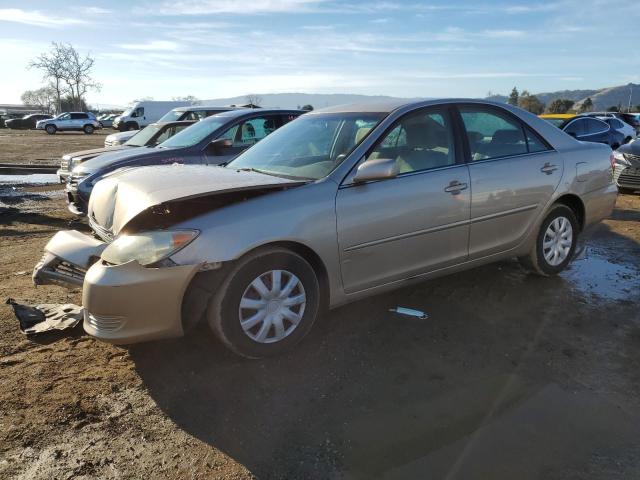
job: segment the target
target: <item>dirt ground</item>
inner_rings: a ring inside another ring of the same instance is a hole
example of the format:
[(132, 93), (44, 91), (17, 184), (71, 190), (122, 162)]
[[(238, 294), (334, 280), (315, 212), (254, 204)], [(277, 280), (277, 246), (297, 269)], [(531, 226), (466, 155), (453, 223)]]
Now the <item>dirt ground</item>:
[[(281, 357), (262, 361), (244, 361), (227, 352), (204, 327), (185, 338), (126, 347), (111, 346), (84, 335), (81, 328), (42, 338), (24, 338), (8, 305), (0, 305), (0, 477), (16, 479), (245, 478), (326, 479), (412, 478), (553, 480), (640, 479), (640, 195), (620, 195), (614, 215), (597, 229), (585, 254), (558, 278), (527, 276), (515, 261), (495, 264), (348, 305), (326, 315), (297, 349)], [(62, 191), (41, 187), (0, 192), (0, 299), (12, 297), (23, 303), (80, 303), (80, 293), (53, 286), (33, 287), (30, 274), (50, 236), (59, 229), (82, 228), (65, 210)], [(399, 316), (388, 311), (397, 305), (427, 311), (428, 320)]]
[(60, 132), (50, 136), (42, 130), (22, 130), (1, 128), (0, 133), (0, 163), (15, 163), (46, 162), (58, 161), (63, 154), (89, 149), (103, 147), (105, 137), (118, 131), (108, 128), (97, 130), (92, 134), (88, 135), (81, 132)]

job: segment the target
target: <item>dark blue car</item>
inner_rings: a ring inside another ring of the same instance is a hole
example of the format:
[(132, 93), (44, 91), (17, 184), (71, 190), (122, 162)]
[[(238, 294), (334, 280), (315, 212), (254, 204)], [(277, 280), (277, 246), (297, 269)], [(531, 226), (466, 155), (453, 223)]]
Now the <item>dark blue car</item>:
[(601, 120), (584, 116), (579, 116), (567, 120), (559, 126), (563, 131), (579, 140), (607, 144), (615, 150), (624, 143), (624, 135), (616, 130), (611, 128), (609, 124)]
[(258, 109), (239, 109), (216, 114), (200, 121), (178, 133), (156, 147), (143, 147), (100, 155), (81, 164), (73, 170), (67, 184), (66, 190), (69, 210), (76, 215), (86, 215), (89, 198), (94, 185), (111, 172), (127, 167), (157, 165), (178, 163), (219, 165), (227, 162), (275, 130), (306, 112), (302, 110)]

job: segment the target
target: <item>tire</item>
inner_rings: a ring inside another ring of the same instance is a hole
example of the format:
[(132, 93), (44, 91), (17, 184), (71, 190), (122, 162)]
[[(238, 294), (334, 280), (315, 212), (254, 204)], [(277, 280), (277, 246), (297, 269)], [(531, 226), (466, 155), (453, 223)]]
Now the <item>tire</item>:
[(56, 133), (57, 131), (57, 127), (54, 125), (49, 124), (51, 125), (45, 125), (45, 130), (48, 134), (52, 135)]
[(137, 130), (139, 129), (138, 125), (134, 122), (128, 122), (127, 124), (126, 122), (125, 129), (123, 130), (128, 131)]
[[(307, 261), (297, 254), (282, 248), (266, 248), (247, 255), (234, 266), (210, 298), (206, 314), (209, 325), (215, 334), (226, 346), (237, 354), (249, 358), (258, 358), (280, 354), (298, 343), (311, 329), (320, 311), (320, 287), (315, 271)], [(274, 271), (280, 271), (281, 296), (274, 296)], [(253, 285), (260, 285), (264, 297)], [(241, 299), (249, 306), (241, 309)], [(254, 304), (262, 304), (264, 308), (252, 308)], [(243, 319), (248, 324), (244, 327), (240, 324)], [(288, 287), (294, 283), (294, 287), (285, 293)], [(257, 319), (253, 323), (246, 320)], [(264, 298), (269, 299), (265, 304)]]
[(95, 129), (93, 126), (94, 125), (86, 124), (88, 125), (84, 125), (83, 130), (85, 134), (93, 134)]
[[(544, 276), (556, 275), (566, 268), (574, 255), (577, 244), (579, 227), (575, 214), (569, 207), (561, 204), (557, 204), (551, 208), (541, 225), (535, 243), (528, 256), (519, 259), (525, 268), (533, 273)], [(560, 239), (570, 240), (571, 244), (565, 245), (565, 250), (560, 257), (564, 256), (560, 262), (560, 258), (547, 258), (553, 255), (554, 246), (545, 248), (545, 242), (554, 240), (548, 236), (550, 227), (555, 221), (553, 229), (559, 229), (561, 225), (566, 225), (563, 220), (570, 226), (570, 232), (568, 236), (564, 236), (569, 229), (561, 230)], [(566, 250), (567, 245), (569, 247), (567, 252)]]

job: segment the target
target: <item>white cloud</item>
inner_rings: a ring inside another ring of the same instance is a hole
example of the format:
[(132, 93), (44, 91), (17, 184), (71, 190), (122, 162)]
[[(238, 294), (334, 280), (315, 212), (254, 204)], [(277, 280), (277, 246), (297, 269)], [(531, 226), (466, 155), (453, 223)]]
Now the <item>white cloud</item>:
[(48, 14), (44, 14), (36, 10), (30, 10), (30, 11), (14, 8), (8, 8), (4, 9), (0, 9), (0, 21), (18, 23), (43, 27), (56, 28), (71, 25), (86, 24), (87, 21), (75, 18), (61, 17)]
[(310, 7), (315, 6), (325, 0), (254, 0), (250, 1), (242, 0), (180, 0), (176, 1), (163, 2), (157, 10), (160, 14), (169, 15), (192, 15), (225, 14), (247, 15), (258, 14), (291, 12), (308, 11)]
[(76, 10), (88, 15), (105, 15), (111, 13), (112, 11), (104, 8), (92, 6), (75, 6), (77, 7), (73, 7), (75, 11)]
[(526, 32), (521, 30), (484, 30), (482, 33), (483, 36), (490, 38), (517, 38), (526, 36)]
[(120, 48), (127, 50), (150, 51), (165, 51), (176, 52), (181, 50), (181, 46), (177, 43), (172, 41), (162, 40), (154, 40), (144, 43), (122, 44), (116, 45)]

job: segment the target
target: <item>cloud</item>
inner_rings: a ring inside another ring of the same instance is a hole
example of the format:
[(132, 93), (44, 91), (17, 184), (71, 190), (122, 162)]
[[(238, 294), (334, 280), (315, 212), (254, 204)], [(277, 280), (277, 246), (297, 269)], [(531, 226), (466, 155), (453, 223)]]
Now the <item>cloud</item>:
[(18, 23), (42, 27), (54, 28), (58, 28), (70, 25), (76, 25), (89, 23), (84, 20), (74, 18), (60, 17), (53, 15), (40, 13), (40, 11), (34, 10), (29, 11), (15, 8), (8, 8), (4, 9), (0, 9), (0, 22), (9, 22)]
[(112, 11), (110, 10), (99, 7), (91, 6), (76, 6), (75, 5), (74, 10), (81, 12), (88, 15), (104, 15), (112, 13)]
[(526, 32), (521, 30), (484, 30), (481, 35), (490, 38), (515, 38), (522, 37), (526, 36)]
[(144, 43), (122, 44), (116, 45), (120, 48), (127, 50), (150, 51), (163, 51), (176, 52), (181, 50), (181, 45), (177, 43), (172, 41), (164, 40), (154, 40)]
[(176, 1), (163, 2), (157, 10), (160, 14), (167, 15), (198, 15), (221, 14), (249, 15), (258, 14), (281, 13), (289, 13), (307, 11), (312, 7), (316, 6), (324, 0), (254, 0), (250, 1), (240, 0), (180, 0)]

